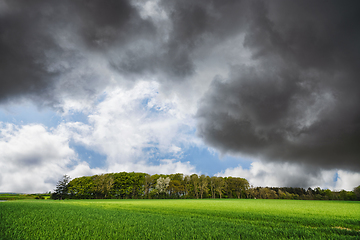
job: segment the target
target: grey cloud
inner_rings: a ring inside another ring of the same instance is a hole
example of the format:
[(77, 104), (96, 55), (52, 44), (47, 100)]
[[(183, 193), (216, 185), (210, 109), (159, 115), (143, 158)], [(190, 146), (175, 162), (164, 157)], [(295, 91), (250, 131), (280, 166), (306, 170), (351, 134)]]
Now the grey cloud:
[(243, 169), (240, 167), (232, 169), (228, 169), (224, 172), (219, 173), (219, 175), (226, 176), (241, 176), (246, 178), (251, 185), (257, 186), (282, 187), (286, 186), (307, 188), (310, 187), (314, 188), (320, 186), (327, 188), (333, 189), (335, 186), (333, 181), (334, 177), (341, 175), (341, 171), (331, 170), (322, 170), (311, 168), (308, 165), (292, 163), (291, 164), (285, 163), (275, 163), (253, 162), (252, 166), (248, 169)]
[(27, 156), (20, 159), (17, 159), (18, 166), (29, 167), (36, 167), (42, 164), (42, 159), (37, 156)]
[(0, 102), (22, 98), (29, 98), (41, 103), (45, 102), (54, 105), (59, 101), (63, 92), (73, 95), (89, 95), (100, 90), (108, 83), (103, 74), (92, 68), (99, 59), (106, 63), (107, 70), (122, 75), (127, 79), (134, 79), (145, 74), (154, 74), (167, 81), (182, 81), (197, 72), (194, 60), (200, 60), (196, 53), (197, 49), (217, 45), (225, 39), (238, 34), (245, 25), (245, 9), (246, 4), (242, 1), (184, 1), (180, 2), (172, 1), (159, 1), (159, 7), (167, 14), (167, 19), (159, 20), (155, 17), (143, 19), (140, 14), (139, 9), (130, 1), (87, 1), (81, 0), (49, 1), (39, 0), (35, 1), (15, 0), (2, 3), (0, 29), (0, 52), (2, 60), (0, 64), (0, 73), (2, 77), (0, 95)]
[(115, 45), (122, 45), (129, 41), (139, 37), (144, 38), (148, 35), (153, 34), (154, 28), (151, 22), (142, 19), (135, 7), (131, 5), (130, 1), (118, 1), (114, 0), (106, 1), (97, 0), (93, 1), (77, 0), (79, 1), (70, 1), (69, 6), (74, 5), (74, 10), (73, 14), (77, 14), (76, 19), (81, 37), (87, 46), (91, 48), (104, 50), (105, 49)]
[[(166, 79), (172, 79), (172, 81), (183, 81), (192, 76), (197, 70), (196, 61), (202, 61), (200, 56), (196, 53), (199, 49), (206, 48), (210, 49), (230, 38), (239, 34), (246, 28), (246, 18), (247, 14), (246, 7), (249, 3), (245, 1), (204, 1), (206, 0), (192, 1), (161, 1), (160, 6), (167, 16), (166, 23), (159, 23), (155, 24), (157, 29), (157, 37), (146, 39), (134, 48), (127, 49), (127, 51), (123, 52), (112, 58), (111, 65), (120, 72), (130, 74), (148, 73), (164, 75)], [(164, 34), (164, 36), (159, 36), (159, 34)]]
[(262, 157), (269, 160), (302, 162), (319, 167), (336, 168), (359, 169), (358, 157), (360, 153), (356, 143), (360, 141), (358, 123), (359, 111), (356, 111), (355, 104), (344, 101), (323, 90), (318, 82), (313, 88), (309, 88), (302, 78), (295, 78), (289, 73), (276, 71), (272, 73), (271, 69), (256, 70), (252, 68), (242, 66), (231, 70), (232, 74), (227, 81), (214, 81), (209, 91), (200, 104), (198, 115), (198, 133), (207, 142), (225, 152), (249, 154)]
[(257, 60), (256, 66), (233, 66), (227, 79), (215, 79), (208, 92), (201, 101), (198, 113), (198, 133), (208, 143), (224, 152), (240, 153), (258, 156), (269, 161), (299, 162), (318, 168), (339, 168), (360, 171), (360, 150), (358, 146), (360, 139), (360, 87), (359, 76), (360, 31), (357, 26), (359, 5), (357, 2), (342, 3), (331, 1), (310, 2), (304, 1), (300, 2), (288, 1), (266, 2), (256, 1), (250, 6), (249, 23), (244, 42), (244, 46), (251, 50), (253, 59)]
[(215, 0), (159, 1), (158, 6), (166, 15), (164, 19), (154, 17), (142, 18), (138, 7), (130, 1), (87, 1), (83, 0), (45, 1), (8, 0), (1, 5), (0, 14), (0, 71), (1, 77), (0, 102), (26, 97), (54, 105), (63, 95), (93, 95), (108, 84), (107, 76), (101, 68), (131, 80), (151, 74), (169, 83), (194, 79), (198, 70), (197, 65), (205, 57), (218, 58), (204, 53), (224, 44), (227, 40), (244, 35), (243, 45), (251, 54), (253, 65), (232, 66), (227, 77), (216, 77), (207, 93), (199, 104), (198, 118), (198, 133), (210, 145), (224, 152), (240, 153), (260, 156), (271, 161), (292, 161), (329, 168), (360, 169), (358, 144), (360, 136), (360, 82), (360, 56), (359, 3), (355, 1), (342, 2), (334, 1), (219, 1)]
[(56, 99), (63, 91), (73, 95), (85, 93), (96, 92), (108, 82), (101, 76), (102, 72), (96, 72), (92, 66), (97, 64), (96, 55), (105, 62), (107, 58), (107, 53), (115, 48), (122, 48), (134, 39), (139, 38), (154, 32), (151, 22), (141, 19), (136, 9), (127, 1), (35, 1), (16, 0), (12, 1), (3, 1), (0, 19), (0, 69), (1, 79), (0, 98), (1, 102), (23, 98), (34, 99), (41, 104), (43, 101), (55, 104), (62, 99)]
[[(60, 50), (54, 41), (52, 36), (43, 32), (43, 29), (47, 27), (45, 23), (40, 20), (38, 16), (43, 16), (45, 21), (47, 17), (46, 13), (42, 13), (41, 10), (36, 2), (31, 4), (26, 1), (26, 5), (17, 4), (9, 1), (7, 3), (11, 8), (0, 16), (0, 50), (1, 60), (0, 65), (1, 81), (0, 96), (1, 100), (5, 100), (10, 97), (32, 92), (36, 94), (51, 86), (49, 79), (53, 78), (59, 73), (46, 70), (47, 63), (46, 50), (50, 49), (56, 53)], [(27, 9), (31, 10), (28, 14), (24, 13)], [(29, 24), (31, 21), (33, 24)], [(20, 14), (21, 18), (18, 17)]]
[(168, 13), (172, 26), (169, 40), (164, 44), (166, 52), (162, 57), (165, 61), (165, 71), (169, 71), (177, 76), (188, 76), (192, 74), (196, 71), (196, 67), (194, 63), (196, 56), (195, 51), (205, 45), (209, 48), (211, 48), (228, 38), (241, 32), (244, 27), (245, 15), (243, 8), (246, 4), (242, 1), (200, 1), (163, 1), (164, 8)]

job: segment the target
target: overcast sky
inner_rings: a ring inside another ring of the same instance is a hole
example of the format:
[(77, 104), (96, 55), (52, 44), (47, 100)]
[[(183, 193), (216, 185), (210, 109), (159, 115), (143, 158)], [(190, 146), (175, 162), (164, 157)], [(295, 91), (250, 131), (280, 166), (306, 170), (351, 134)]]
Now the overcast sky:
[(90, 0), (0, 0), (0, 192), (44, 192), (53, 190), (57, 181), (65, 174), (75, 177), (111, 172), (129, 171), (165, 174), (178, 173), (244, 177), (254, 186), (316, 187), (351, 190), (360, 183), (360, 1), (289, 1), (189, 0), (178, 1), (160, 0)]

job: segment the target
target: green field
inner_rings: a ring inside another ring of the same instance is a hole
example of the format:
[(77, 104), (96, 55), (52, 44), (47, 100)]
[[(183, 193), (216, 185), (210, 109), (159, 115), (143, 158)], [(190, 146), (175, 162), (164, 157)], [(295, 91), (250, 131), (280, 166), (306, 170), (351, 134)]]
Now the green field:
[(0, 194), (0, 200), (23, 200), (28, 199), (26, 200), (35, 199), (41, 197), (41, 198), (48, 199), (50, 198), (50, 194)]
[(28, 200), (0, 202), (0, 239), (302, 239), (360, 239), (360, 202), (328, 201), (274, 200), (237, 199), (177, 200), (168, 200), (67, 200), (63, 201), (49, 200)]

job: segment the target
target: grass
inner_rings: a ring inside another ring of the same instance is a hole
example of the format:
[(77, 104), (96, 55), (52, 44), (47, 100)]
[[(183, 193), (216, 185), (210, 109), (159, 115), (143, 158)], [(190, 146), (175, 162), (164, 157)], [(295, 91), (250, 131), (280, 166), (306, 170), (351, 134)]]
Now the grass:
[(40, 200), (9, 201), (0, 203), (0, 239), (360, 239), (360, 202), (325, 201), (275, 200), (227, 199), (218, 200), (208, 199), (206, 200), (68, 200), (62, 201)]
[(50, 194), (17, 194), (19, 193), (13, 194), (7, 194), (1, 193), (0, 196), (0, 200), (16, 200), (35, 199), (37, 197), (43, 197), (44, 199), (48, 199), (50, 198)]

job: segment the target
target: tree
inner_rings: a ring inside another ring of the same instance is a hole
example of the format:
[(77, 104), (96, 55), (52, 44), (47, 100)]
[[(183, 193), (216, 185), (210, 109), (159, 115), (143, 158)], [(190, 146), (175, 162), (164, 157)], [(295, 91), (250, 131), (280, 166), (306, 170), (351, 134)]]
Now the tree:
[(168, 187), (170, 182), (170, 178), (168, 177), (164, 179), (164, 178), (161, 177), (157, 179), (156, 189), (157, 189), (160, 194), (165, 192), (166, 191)]
[(144, 178), (144, 194), (145, 198), (148, 197), (146, 198), (150, 198), (150, 192), (153, 180), (149, 174), (146, 174)]
[(189, 198), (191, 193), (192, 184), (191, 183), (191, 179), (189, 175), (186, 175), (184, 178), (183, 182), (184, 188), (184, 194), (185, 198)]
[(110, 191), (114, 183), (114, 180), (112, 174), (99, 174), (101, 175), (96, 175), (94, 179), (95, 187), (97, 195), (102, 198), (107, 198)]
[(360, 185), (356, 187), (353, 189), (353, 191), (356, 197), (356, 199), (360, 201)]
[(210, 179), (210, 185), (212, 198), (215, 198), (215, 191), (216, 193), (215, 189), (216, 181), (217, 177), (216, 176), (212, 176)]
[(323, 195), (324, 195), (326, 200), (333, 200), (333, 194), (331, 190), (330, 189), (326, 189), (324, 190), (323, 191)]
[(198, 189), (199, 189), (200, 196), (201, 200), (203, 198), (203, 194), (206, 193), (207, 193), (208, 189), (207, 191), (208, 185), (208, 180), (205, 175), (201, 175), (199, 179)]
[(196, 197), (198, 200), (199, 196), (199, 179), (197, 174), (192, 174), (190, 177), (193, 189), (194, 197)]
[(58, 181), (58, 182), (55, 189), (54, 188), (54, 193), (52, 193), (51, 198), (53, 199), (57, 199), (62, 200), (68, 197), (68, 185), (70, 181), (70, 176), (64, 175), (62, 179)]
[(278, 197), (281, 199), (285, 199), (286, 198), (286, 194), (281, 190), (279, 188), (278, 193)]
[(130, 174), (132, 181), (132, 186), (131, 195), (132, 199), (134, 199), (138, 198), (142, 196), (144, 191), (144, 187), (143, 182), (144, 182), (145, 174), (143, 173), (138, 173), (132, 172)]
[(215, 189), (218, 193), (220, 198), (222, 198), (222, 192), (225, 187), (225, 180), (221, 177), (217, 177), (215, 183)]
[(248, 190), (249, 186), (249, 184), (247, 180), (243, 178), (236, 178), (230, 177), (227, 179), (228, 185), (228, 190), (231, 196), (234, 192), (236, 194), (237, 198), (241, 198), (242, 196), (242, 192), (246, 192)]
[(182, 185), (181, 181), (177, 180), (171, 180), (169, 185), (168, 188), (170, 192), (170, 194), (172, 197), (179, 198), (183, 195), (184, 191), (184, 185)]
[(70, 198), (78, 198), (82, 199), (87, 198), (85, 199), (93, 198), (95, 197), (93, 193), (94, 193), (94, 181), (92, 177), (87, 176), (84, 177), (76, 178), (70, 181), (68, 185), (68, 193), (70, 194)]

